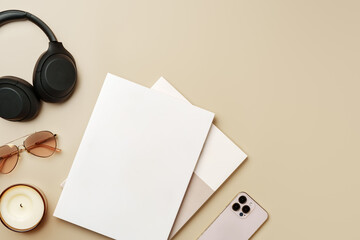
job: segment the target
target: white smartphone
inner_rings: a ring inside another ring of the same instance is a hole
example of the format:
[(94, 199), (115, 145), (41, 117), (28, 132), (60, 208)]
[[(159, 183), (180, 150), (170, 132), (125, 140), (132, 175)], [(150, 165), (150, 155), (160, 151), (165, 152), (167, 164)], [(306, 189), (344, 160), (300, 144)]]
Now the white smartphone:
[(268, 213), (256, 202), (245, 192), (240, 192), (222, 212), (202, 234), (197, 240), (248, 240), (264, 223), (268, 218)]

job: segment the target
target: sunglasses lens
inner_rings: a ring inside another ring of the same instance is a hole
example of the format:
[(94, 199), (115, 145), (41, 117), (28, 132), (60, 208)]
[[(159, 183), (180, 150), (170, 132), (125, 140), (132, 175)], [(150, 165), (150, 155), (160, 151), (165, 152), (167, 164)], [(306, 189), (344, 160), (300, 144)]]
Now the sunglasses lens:
[(19, 152), (17, 147), (13, 145), (6, 145), (0, 147), (0, 172), (4, 174), (10, 173), (15, 167), (18, 161)]
[(54, 135), (50, 132), (46, 131), (41, 131), (43, 132), (38, 132), (31, 135), (25, 140), (24, 145), (27, 151), (32, 154), (36, 156), (43, 157), (48, 157), (52, 155), (55, 152), (56, 148), (56, 140)]

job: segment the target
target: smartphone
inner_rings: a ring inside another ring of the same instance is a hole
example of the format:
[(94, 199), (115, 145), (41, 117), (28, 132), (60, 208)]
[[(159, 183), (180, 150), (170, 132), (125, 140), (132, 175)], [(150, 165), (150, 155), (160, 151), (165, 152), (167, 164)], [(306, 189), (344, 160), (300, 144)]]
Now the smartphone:
[(202, 234), (197, 240), (248, 240), (265, 222), (268, 218), (268, 213), (256, 202), (245, 192), (240, 192), (222, 212)]

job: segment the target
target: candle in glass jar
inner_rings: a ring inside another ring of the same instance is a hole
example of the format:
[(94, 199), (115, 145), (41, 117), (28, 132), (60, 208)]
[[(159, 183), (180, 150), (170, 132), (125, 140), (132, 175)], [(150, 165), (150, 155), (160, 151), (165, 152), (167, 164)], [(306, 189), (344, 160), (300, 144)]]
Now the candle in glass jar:
[(10, 187), (3, 191), (0, 197), (0, 218), (2, 222), (5, 226), (11, 230), (18, 232), (26, 232), (36, 228), (44, 217), (46, 212), (46, 200), (44, 196), (41, 191), (29, 185), (23, 184), (17, 184)]

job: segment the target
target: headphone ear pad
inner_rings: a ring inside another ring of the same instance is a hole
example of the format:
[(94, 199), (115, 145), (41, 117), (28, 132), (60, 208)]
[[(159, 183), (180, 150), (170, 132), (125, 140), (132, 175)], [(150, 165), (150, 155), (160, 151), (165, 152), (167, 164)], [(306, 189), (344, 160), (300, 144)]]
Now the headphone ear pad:
[(16, 77), (10, 76), (0, 78), (0, 117), (12, 121), (26, 121), (35, 118), (38, 114), (41, 106), (40, 101), (36, 95), (33, 87), (27, 82), (22, 79)]
[(73, 58), (70, 53), (66, 51), (63, 47), (61, 43), (57, 42), (50, 42), (49, 50), (41, 55), (35, 67), (34, 73), (33, 84), (36, 92), (41, 99), (47, 102), (57, 103), (58, 102), (62, 102), (66, 100), (70, 97), (74, 90), (77, 79), (77, 72), (75, 62)]

